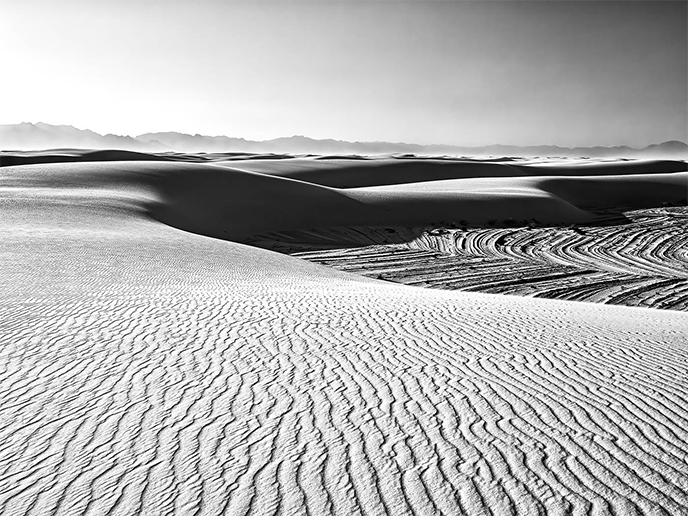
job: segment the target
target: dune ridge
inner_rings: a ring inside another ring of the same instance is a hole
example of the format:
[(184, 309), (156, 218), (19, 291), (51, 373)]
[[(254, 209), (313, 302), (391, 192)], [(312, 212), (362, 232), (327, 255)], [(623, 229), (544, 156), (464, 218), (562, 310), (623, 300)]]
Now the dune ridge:
[[(475, 180), (468, 194), (457, 179), (425, 190), (413, 184), (345, 190), (216, 165), (146, 161), (23, 165), (0, 168), (1, 262), (0, 375), (0, 515), (228, 514), (685, 514), (688, 501), (687, 429), (688, 313), (423, 289), (372, 280), (230, 240), (294, 227), (423, 220), (428, 214), (406, 212), (427, 207), (434, 187), (444, 196), (431, 216), (454, 216), (457, 203), (471, 202), (474, 210), (492, 211), (505, 189), (537, 202), (538, 216), (594, 217), (590, 206), (573, 206), (579, 192), (565, 199), (540, 187), (550, 179), (508, 178), (500, 186)], [(659, 198), (684, 195), (685, 173), (651, 179), (618, 180), (606, 195), (610, 202), (636, 198), (640, 187)], [(518, 211), (527, 209), (503, 195)]]

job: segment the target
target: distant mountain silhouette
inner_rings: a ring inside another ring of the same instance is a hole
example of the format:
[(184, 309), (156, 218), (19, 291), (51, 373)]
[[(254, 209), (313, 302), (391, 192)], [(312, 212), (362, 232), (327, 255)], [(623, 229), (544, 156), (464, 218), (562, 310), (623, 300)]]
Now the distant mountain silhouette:
[(26, 123), (7, 125), (0, 125), (0, 150), (36, 150), (66, 148), (106, 149), (116, 149), (146, 151), (160, 151), (169, 150), (164, 145), (150, 141), (143, 142), (129, 136), (122, 136), (110, 134), (102, 135), (89, 130), (82, 130), (66, 125), (52, 125), (39, 122), (40, 123)]
[(70, 126), (39, 123), (23, 123), (11, 125), (0, 125), (0, 150), (35, 150), (63, 148), (114, 149), (155, 152), (171, 151), (188, 152), (302, 153), (324, 155), (344, 155), (405, 154), (428, 155), (553, 157), (602, 157), (688, 159), (688, 144), (678, 141), (670, 141), (638, 149), (625, 146), (607, 147), (580, 147), (570, 148), (550, 145), (527, 146), (494, 145), (478, 147), (470, 147), (447, 145), (426, 145), (386, 142), (353, 142), (329, 139), (317, 140), (300, 135), (263, 141), (255, 141), (224, 136), (193, 135), (175, 132), (160, 132), (143, 134), (136, 137), (109, 134), (101, 135), (89, 130), (81, 130)]

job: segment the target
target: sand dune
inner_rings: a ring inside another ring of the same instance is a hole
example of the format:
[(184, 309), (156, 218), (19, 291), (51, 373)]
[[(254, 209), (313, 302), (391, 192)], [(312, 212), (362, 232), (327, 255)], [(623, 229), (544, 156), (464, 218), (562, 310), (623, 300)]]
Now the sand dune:
[(419, 514), (685, 514), (688, 504), (687, 313), (425, 289), (372, 280), (232, 241), (262, 232), (348, 225), (424, 224), (430, 218), (505, 216), (593, 220), (598, 203), (647, 202), (642, 190), (655, 202), (685, 197), (686, 174), (652, 170), (626, 177), (464, 179), (341, 189), (219, 165), (138, 161), (10, 166), (0, 169), (1, 285), (0, 356), (0, 514)]

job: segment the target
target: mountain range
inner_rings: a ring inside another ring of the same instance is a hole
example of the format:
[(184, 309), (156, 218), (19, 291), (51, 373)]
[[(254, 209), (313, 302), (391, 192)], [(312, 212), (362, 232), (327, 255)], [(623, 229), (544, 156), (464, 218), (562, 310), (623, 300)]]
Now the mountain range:
[(303, 136), (294, 136), (262, 141), (255, 141), (224, 136), (193, 135), (175, 132), (161, 132), (141, 134), (135, 137), (110, 134), (103, 135), (89, 130), (82, 130), (71, 126), (24, 122), (19, 124), (0, 125), (0, 150), (38, 150), (64, 148), (117, 149), (150, 152), (223, 152), (312, 154), (327, 155), (337, 154), (341, 155), (410, 154), (424, 155), (558, 157), (602, 157), (688, 159), (688, 145), (680, 141), (669, 141), (640, 148), (624, 146), (606, 147), (601, 146), (569, 148), (551, 145), (529, 146), (494, 145), (478, 147), (470, 147), (450, 145), (426, 145), (386, 142), (353, 142), (329, 139), (314, 139)]

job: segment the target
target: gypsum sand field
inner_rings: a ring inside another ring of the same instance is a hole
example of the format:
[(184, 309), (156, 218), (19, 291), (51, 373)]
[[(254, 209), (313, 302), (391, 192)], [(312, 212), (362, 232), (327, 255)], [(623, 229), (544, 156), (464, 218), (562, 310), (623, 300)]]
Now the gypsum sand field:
[[(522, 514), (684, 514), (688, 505), (687, 419), (688, 315), (682, 312), (417, 288), (351, 275), (241, 243), (257, 235), (319, 227), (419, 227), (439, 221), (468, 220), (476, 226), (508, 218), (569, 225), (593, 224), (596, 206), (630, 206), (639, 209), (682, 203), (688, 179), (683, 162), (558, 164), (488, 163), (401, 159), (374, 160), (262, 159), (211, 159), (118, 161), (114, 152), (100, 163), (83, 162), (81, 153), (70, 151), (75, 161), (0, 168), (2, 244), (0, 347), (0, 514)], [(671, 268), (682, 257), (680, 248), (666, 261)]]

